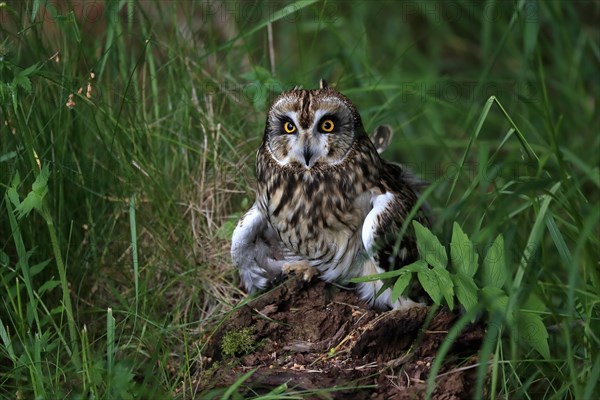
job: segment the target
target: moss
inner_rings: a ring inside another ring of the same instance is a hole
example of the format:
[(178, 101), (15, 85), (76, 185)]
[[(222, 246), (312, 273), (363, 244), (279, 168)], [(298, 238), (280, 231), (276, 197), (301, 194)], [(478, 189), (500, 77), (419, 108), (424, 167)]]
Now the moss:
[(256, 343), (250, 328), (245, 328), (240, 330), (233, 330), (226, 333), (223, 338), (221, 344), (222, 353), (224, 357), (239, 355), (245, 355), (256, 349)]

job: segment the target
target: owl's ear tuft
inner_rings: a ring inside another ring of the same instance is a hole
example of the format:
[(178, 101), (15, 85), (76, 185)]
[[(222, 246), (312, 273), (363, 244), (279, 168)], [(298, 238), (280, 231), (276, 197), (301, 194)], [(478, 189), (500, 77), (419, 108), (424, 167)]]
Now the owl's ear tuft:
[(320, 81), (320, 89), (325, 89), (329, 87), (329, 86), (326, 80), (322, 79)]

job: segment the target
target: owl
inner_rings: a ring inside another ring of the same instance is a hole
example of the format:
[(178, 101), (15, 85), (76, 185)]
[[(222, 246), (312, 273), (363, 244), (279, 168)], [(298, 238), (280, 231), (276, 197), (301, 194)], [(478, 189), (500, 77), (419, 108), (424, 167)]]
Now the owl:
[[(366, 133), (357, 109), (348, 98), (321, 81), (320, 89), (306, 90), (296, 88), (278, 96), (269, 109), (263, 138), (256, 159), (257, 195), (253, 205), (238, 222), (232, 237), (231, 253), (234, 264), (238, 267), (242, 283), (250, 294), (265, 288), (291, 270), (301, 271), (306, 278), (318, 273), (324, 281), (345, 284), (352, 278), (371, 275), (398, 268), (415, 261), (418, 252), (412, 231), (399, 240), (398, 233), (418, 199), (421, 183), (403, 165), (387, 162), (381, 158), (377, 149)], [(403, 309), (419, 304), (404, 296), (392, 301), (390, 288), (384, 288), (384, 281), (357, 283), (357, 294), (373, 307)], [(429, 224), (425, 210), (418, 209), (415, 218), (425, 225)]]

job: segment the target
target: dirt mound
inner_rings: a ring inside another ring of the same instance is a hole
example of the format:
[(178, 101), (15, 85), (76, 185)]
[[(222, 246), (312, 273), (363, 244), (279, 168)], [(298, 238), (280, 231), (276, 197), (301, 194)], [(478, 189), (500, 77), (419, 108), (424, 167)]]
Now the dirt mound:
[[(253, 300), (232, 313), (212, 336), (204, 351), (203, 366), (196, 383), (200, 398), (211, 398), (211, 389), (230, 386), (247, 372), (256, 369), (243, 385), (249, 393), (265, 393), (285, 383), (306, 398), (361, 399), (419, 399), (425, 397), (426, 380), (437, 350), (458, 315), (443, 310), (432, 317), (427, 327), (422, 329), (430, 310), (426, 307), (400, 311), (377, 312), (361, 302), (353, 291), (342, 290), (317, 279), (307, 283), (293, 276), (278, 287)], [(476, 354), (484, 334), (482, 326), (472, 325), (463, 331), (451, 349), (438, 376), (433, 399), (470, 399), (475, 380), (476, 368), (468, 368), (478, 362)], [(236, 334), (245, 334), (250, 340), (243, 354), (231, 356), (232, 351), (227, 345)]]

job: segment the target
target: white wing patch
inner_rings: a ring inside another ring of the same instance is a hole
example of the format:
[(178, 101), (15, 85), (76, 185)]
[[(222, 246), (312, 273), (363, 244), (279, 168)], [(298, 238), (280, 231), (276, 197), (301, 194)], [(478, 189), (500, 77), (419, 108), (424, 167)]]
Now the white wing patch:
[(234, 263), (239, 266), (243, 263), (244, 258), (248, 256), (247, 252), (249, 247), (255, 242), (259, 232), (265, 228), (266, 221), (260, 212), (256, 204), (254, 204), (250, 209), (239, 221), (232, 235), (231, 255)]
[[(362, 267), (362, 271), (361, 276), (365, 276), (383, 273), (384, 269), (378, 266), (374, 258), (373, 249), (375, 244), (377, 231), (380, 226), (380, 219), (383, 214), (390, 211), (389, 208), (395, 200), (395, 194), (388, 192), (387, 193), (375, 195), (371, 198), (372, 208), (364, 219), (362, 230), (362, 239), (364, 247), (369, 255), (369, 259), (365, 261)], [(391, 298), (392, 291), (388, 287), (379, 297), (377, 294), (383, 286), (381, 279), (376, 281), (358, 283), (358, 290), (361, 298), (365, 300), (370, 304), (380, 308), (390, 307), (394, 309), (406, 309), (423, 304), (416, 303), (410, 299), (401, 296), (393, 302)], [(402, 248), (399, 253), (402, 260), (407, 256), (407, 248)]]
[(252, 293), (265, 288), (273, 281), (281, 277), (284, 265), (300, 261), (299, 257), (293, 254), (283, 246), (276, 233), (268, 223), (255, 202), (252, 207), (239, 221), (232, 235), (231, 255), (234, 264), (238, 267), (242, 283), (248, 292)]
[(372, 250), (375, 241), (375, 237), (379, 224), (379, 218), (382, 213), (386, 212), (388, 208), (395, 198), (394, 194), (389, 192), (373, 196), (371, 200), (372, 208), (365, 218), (362, 229), (362, 240), (364, 247), (369, 255), (369, 256), (373, 257)]

